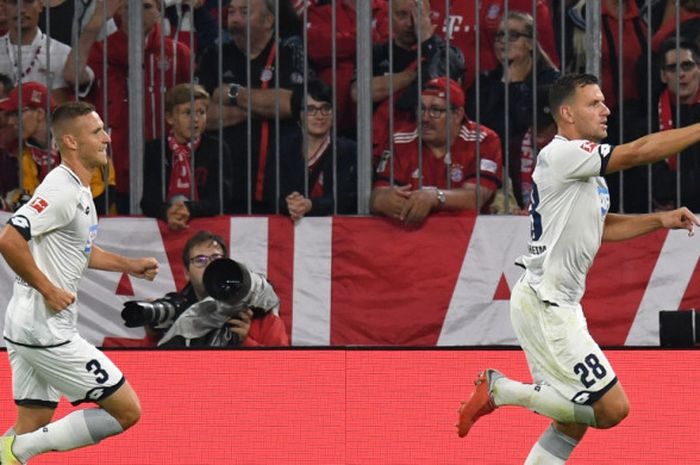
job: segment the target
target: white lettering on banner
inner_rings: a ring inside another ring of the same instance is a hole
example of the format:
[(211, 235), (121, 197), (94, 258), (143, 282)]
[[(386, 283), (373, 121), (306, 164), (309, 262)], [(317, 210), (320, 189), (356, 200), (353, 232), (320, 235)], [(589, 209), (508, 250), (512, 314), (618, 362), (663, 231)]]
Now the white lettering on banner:
[(692, 275), (700, 257), (700, 237), (688, 237), (687, 231), (682, 230), (669, 231), (654, 269), (626, 340), (625, 345), (659, 345), (659, 310), (676, 310), (683, 298)]
[(116, 295), (116, 291), (122, 273), (88, 269), (80, 284), (78, 295), (80, 317), (78, 321), (79, 333), (92, 344), (101, 345), (105, 335), (118, 337), (135, 338), (144, 338), (144, 328), (126, 328), (121, 317), (121, 312), (124, 301), (157, 298), (177, 289), (156, 219), (147, 218), (121, 218), (104, 218), (99, 220), (99, 232), (96, 243), (106, 251), (118, 253), (132, 258), (152, 256), (158, 260), (159, 270), (154, 281), (130, 277), (130, 281), (134, 292), (133, 296)]
[(509, 313), (509, 302), (505, 300), (492, 300), (501, 277), (504, 274), (511, 290), (524, 270), (514, 265), (515, 258), (527, 252), (527, 242), (529, 235), (529, 219), (524, 217), (477, 216), (471, 238), (438, 341), (440, 346), (502, 344), (517, 345), (517, 340), (511, 327)]
[(232, 259), (244, 263), (252, 271), (268, 275), (269, 225), (269, 221), (267, 217), (232, 217), (230, 221), (230, 247), (229, 254)]
[(318, 218), (309, 217), (296, 222), (294, 229), (294, 243), (293, 288), (292, 305), (293, 311), (291, 339), (294, 345), (319, 345), (326, 346), (331, 344), (331, 299), (332, 235), (332, 218), (328, 217)]

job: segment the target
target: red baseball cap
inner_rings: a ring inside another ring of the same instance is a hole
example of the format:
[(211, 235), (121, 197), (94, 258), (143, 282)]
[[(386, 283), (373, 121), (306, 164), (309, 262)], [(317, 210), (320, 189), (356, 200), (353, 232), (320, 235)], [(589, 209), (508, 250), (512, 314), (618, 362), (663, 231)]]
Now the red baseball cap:
[(425, 87), (422, 93), (424, 95), (430, 95), (442, 98), (447, 99), (447, 90), (449, 86), (449, 100), (452, 105), (456, 107), (464, 107), (465, 101), (465, 94), (461, 87), (457, 82), (446, 77), (439, 77), (433, 79), (426, 83)]
[[(39, 82), (30, 82), (22, 83), (21, 87), (22, 97), (22, 105), (25, 107), (42, 108), (47, 109), (47, 99), (50, 103), (50, 110), (53, 111), (56, 106), (55, 101), (46, 87)], [(6, 99), (0, 101), (0, 109), (9, 112), (15, 112), (19, 110), (19, 99), (20, 87), (18, 84), (10, 93)]]

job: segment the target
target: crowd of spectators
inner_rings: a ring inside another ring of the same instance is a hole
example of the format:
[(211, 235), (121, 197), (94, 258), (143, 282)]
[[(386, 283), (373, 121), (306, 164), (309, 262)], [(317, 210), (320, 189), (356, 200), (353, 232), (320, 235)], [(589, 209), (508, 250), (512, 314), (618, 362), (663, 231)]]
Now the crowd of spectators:
[[(357, 81), (357, 0), (225, 0), (221, 9), (214, 0), (143, 0), (144, 102), (129, 102), (129, 13), (127, 0), (52, 1), (32, 0), (0, 0), (0, 96), (8, 99), (0, 104), (0, 196), (3, 210), (15, 209), (49, 170), (61, 162), (46, 130), (52, 104), (78, 98), (93, 101), (110, 131), (112, 167), (96, 175), (92, 187), (101, 213), (130, 213), (129, 107), (142, 104), (144, 117), (143, 194), (140, 204), (143, 214), (164, 220), (172, 230), (185, 229), (190, 218), (225, 213), (285, 214), (295, 221), (310, 215), (353, 214), (358, 212), (356, 124)], [(432, 212), (457, 210), (525, 214), (530, 201), (531, 176), (538, 150), (553, 137), (545, 88), (562, 73), (585, 70), (586, 52), (586, 1), (490, 0), (479, 2), (431, 0), (371, 0), (371, 95), (373, 106), (372, 161), (374, 174), (371, 211), (416, 227)], [(601, 83), (610, 110), (608, 143), (623, 143), (656, 128), (665, 129), (698, 121), (698, 39), (700, 35), (700, 1), (668, 1), (602, 0), (601, 5)], [(610, 177), (612, 210), (632, 212), (669, 208), (681, 202), (699, 210), (698, 167), (672, 158), (663, 163)], [(648, 47), (654, 62), (647, 63)]]

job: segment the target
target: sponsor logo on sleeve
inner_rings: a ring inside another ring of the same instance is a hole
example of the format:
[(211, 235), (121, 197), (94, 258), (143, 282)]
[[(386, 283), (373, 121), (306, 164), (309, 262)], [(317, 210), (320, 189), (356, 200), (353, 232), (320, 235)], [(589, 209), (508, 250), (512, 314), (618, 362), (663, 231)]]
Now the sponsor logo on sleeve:
[(598, 150), (601, 157), (602, 158), (604, 158), (610, 155), (612, 148), (609, 144), (603, 144), (599, 146)]
[(25, 217), (21, 216), (13, 216), (10, 220), (11, 224), (17, 227), (22, 229), (26, 229), (29, 227), (29, 223), (27, 219)]
[(84, 249), (84, 253), (88, 254), (91, 252), (93, 243), (97, 236), (98, 228), (99, 224), (95, 224), (90, 226), (88, 234), (87, 242)]
[(491, 172), (492, 173), (496, 173), (497, 171), (498, 166), (496, 162), (492, 160), (486, 159), (482, 159), (480, 163), (480, 167), (481, 171)]
[(34, 210), (39, 214), (41, 214), (49, 205), (47, 201), (40, 197), (36, 197), (29, 201), (31, 202), (27, 205)]

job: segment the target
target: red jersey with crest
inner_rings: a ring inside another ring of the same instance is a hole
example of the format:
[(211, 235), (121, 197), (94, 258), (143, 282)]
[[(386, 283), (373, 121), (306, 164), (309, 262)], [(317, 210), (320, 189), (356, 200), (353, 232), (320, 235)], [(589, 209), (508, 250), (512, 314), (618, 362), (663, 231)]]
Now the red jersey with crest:
[[(477, 126), (475, 122), (465, 120), (452, 147), (452, 159), (449, 168), (444, 158), (437, 159), (428, 147), (423, 145), (422, 154), (422, 174), (419, 168), (419, 139), (417, 129), (410, 132), (397, 132), (394, 136), (394, 150), (393, 165), (394, 185), (405, 185), (410, 184), (413, 189), (419, 189), (419, 179), (422, 175), (422, 187), (435, 187), (446, 190), (448, 173), (451, 180), (451, 188), (457, 188), (469, 183), (476, 184), (477, 166), (476, 142), (478, 137), (480, 141), (479, 182), (481, 186), (494, 190), (500, 188), (502, 175), (502, 162), (501, 143), (497, 133), (484, 126), (480, 126), (480, 131), (477, 135)], [(390, 152), (386, 151), (382, 155), (377, 166), (374, 187), (390, 186), (392, 158)]]

